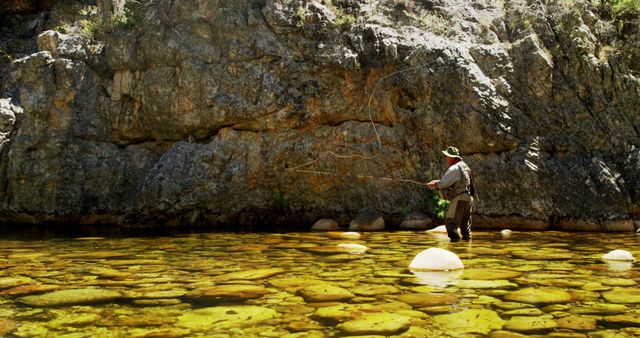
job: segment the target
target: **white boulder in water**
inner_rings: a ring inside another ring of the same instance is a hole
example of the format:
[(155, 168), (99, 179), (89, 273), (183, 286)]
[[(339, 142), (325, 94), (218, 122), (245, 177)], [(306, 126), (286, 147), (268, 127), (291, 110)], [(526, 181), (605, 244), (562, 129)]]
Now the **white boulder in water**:
[(614, 250), (602, 256), (602, 259), (606, 260), (623, 261), (635, 261), (635, 259), (632, 254), (628, 251), (624, 250)]
[(369, 248), (365, 246), (360, 244), (350, 243), (340, 243), (342, 244), (337, 244), (338, 247), (346, 248), (347, 249), (352, 253), (363, 253)]
[(445, 271), (463, 269), (464, 265), (458, 256), (454, 253), (444, 249), (436, 248), (430, 248), (423, 251), (414, 257), (409, 266), (412, 271)]
[(500, 231), (501, 235), (506, 237), (511, 235), (512, 233), (512, 231), (508, 229), (504, 229)]
[(357, 232), (345, 232), (341, 233), (340, 237), (346, 239), (359, 239), (361, 236), (361, 234)]
[(428, 285), (438, 287), (445, 287), (454, 284), (458, 282), (463, 273), (463, 270), (459, 269), (458, 270), (448, 271), (412, 271), (416, 278), (418, 284), (423, 285)]
[(446, 226), (442, 225), (432, 229), (426, 231), (426, 232), (433, 233), (442, 233), (446, 234), (447, 233)]
[[(447, 230), (445, 225), (444, 225), (428, 230), (424, 231), (426, 232), (435, 235), (447, 235)], [(457, 232), (460, 236), (462, 234), (458, 228)]]

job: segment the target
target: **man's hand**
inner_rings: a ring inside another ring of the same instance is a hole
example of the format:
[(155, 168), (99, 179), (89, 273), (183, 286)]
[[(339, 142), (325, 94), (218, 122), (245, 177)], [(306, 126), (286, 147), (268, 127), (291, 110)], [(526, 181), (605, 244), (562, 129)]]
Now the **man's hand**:
[(433, 180), (427, 183), (427, 187), (432, 190), (436, 189), (437, 187), (437, 183), (440, 181), (438, 180)]

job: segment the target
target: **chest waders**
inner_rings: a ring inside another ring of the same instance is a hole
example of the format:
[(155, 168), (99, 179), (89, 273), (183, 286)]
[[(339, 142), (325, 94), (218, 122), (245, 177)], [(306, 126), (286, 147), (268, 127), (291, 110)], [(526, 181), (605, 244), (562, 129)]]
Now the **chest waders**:
[(451, 201), (445, 219), (445, 224), (448, 236), (452, 242), (459, 241), (461, 236), (458, 233), (459, 226), (462, 238), (466, 240), (470, 238), (471, 234), (471, 212), (473, 205), (473, 195), (475, 195), (475, 188), (473, 182), (471, 169), (462, 161), (457, 164), (461, 175), (461, 179), (448, 188), (443, 190), (443, 195)]

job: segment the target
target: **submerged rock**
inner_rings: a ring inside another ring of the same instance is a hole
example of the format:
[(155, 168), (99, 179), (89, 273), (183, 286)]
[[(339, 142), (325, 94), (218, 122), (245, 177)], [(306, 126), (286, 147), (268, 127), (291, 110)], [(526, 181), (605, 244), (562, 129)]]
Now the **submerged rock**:
[(330, 238), (341, 239), (346, 239), (355, 240), (360, 239), (362, 235), (360, 233), (356, 232), (326, 232), (328, 233), (324, 233), (324, 235)]
[(265, 269), (247, 270), (241, 271), (228, 273), (216, 276), (211, 279), (217, 282), (237, 280), (255, 280), (268, 278), (276, 275), (281, 274), (286, 272), (286, 270), (279, 268), (269, 268)]
[(510, 282), (506, 280), (460, 280), (454, 284), (460, 288), (469, 289), (493, 289), (510, 288), (514, 288), (519, 285)]
[(491, 338), (526, 338), (530, 336), (510, 331), (502, 330), (497, 330), (491, 332), (488, 337)]
[(397, 294), (401, 292), (397, 287), (393, 285), (381, 284), (362, 284), (359, 286), (357, 286), (350, 291), (359, 296), (375, 296), (384, 295)]
[(437, 315), (433, 317), (434, 322), (443, 327), (449, 332), (457, 334), (474, 333), (486, 335), (493, 330), (500, 330), (504, 325), (505, 321), (500, 318), (496, 312), (490, 310), (478, 309), (469, 309), (451, 314)]
[(196, 331), (203, 331), (211, 329), (231, 329), (249, 327), (261, 322), (274, 318), (277, 312), (269, 308), (256, 306), (221, 306), (219, 307), (210, 307), (187, 311), (179, 317), (176, 326)]
[(549, 288), (526, 288), (511, 292), (505, 295), (505, 299), (512, 301), (535, 304), (545, 304), (566, 303), (572, 301), (572, 297), (570, 293), (561, 289)]
[(345, 289), (335, 286), (327, 284), (323, 284), (319, 285), (311, 285), (299, 290), (298, 292), (303, 298), (309, 302), (325, 302), (347, 300), (355, 297), (355, 295), (349, 291)]
[(569, 260), (575, 257), (570, 251), (564, 250), (547, 250), (532, 251), (532, 250), (523, 251), (517, 250), (511, 252), (511, 255), (518, 258), (529, 260)]
[(454, 270), (463, 269), (464, 265), (458, 256), (454, 253), (445, 249), (435, 248), (430, 248), (423, 251), (416, 255), (409, 265), (409, 269), (417, 271), (431, 271)]
[(198, 288), (186, 293), (185, 297), (195, 301), (219, 301), (223, 300), (234, 301), (259, 298), (270, 292), (267, 289), (261, 286), (251, 285), (215, 285), (217, 286), (204, 287)]
[(34, 284), (37, 282), (36, 281), (28, 277), (18, 276), (20, 277), (1, 277), (0, 280), (0, 289), (14, 288), (15, 287), (21, 286), (27, 284)]
[(137, 299), (132, 302), (135, 304), (145, 306), (168, 306), (182, 304), (182, 301), (179, 299)]
[(431, 307), (438, 306), (456, 304), (460, 299), (458, 295), (452, 294), (426, 293), (411, 293), (399, 295), (397, 298), (398, 301), (408, 304), (416, 308)]
[(628, 311), (628, 307), (624, 305), (620, 304), (597, 303), (586, 306), (573, 307), (569, 309), (569, 312), (577, 314), (582, 314), (605, 315), (610, 315), (624, 313)]
[(606, 316), (603, 319), (605, 322), (628, 326), (640, 326), (640, 314), (636, 313), (626, 313), (626, 314)]
[(504, 326), (505, 329), (510, 330), (521, 332), (537, 331), (544, 330), (550, 330), (558, 327), (557, 323), (553, 319), (544, 317), (513, 316)]
[(381, 335), (386, 336), (399, 333), (407, 330), (411, 322), (411, 317), (403, 315), (383, 312), (384, 313), (375, 313), (366, 315), (360, 318), (348, 321), (338, 325), (338, 329), (343, 333), (349, 335)]
[(592, 317), (580, 316), (571, 315), (555, 319), (556, 322), (559, 328), (574, 330), (583, 331), (588, 331), (596, 329), (597, 325), (596, 318)]
[(80, 328), (84, 327), (89, 326), (99, 320), (102, 317), (96, 313), (72, 313), (65, 313), (59, 316), (53, 320), (48, 322), (47, 326), (51, 328), (66, 327), (73, 327)]
[(337, 304), (337, 305), (322, 307), (316, 310), (312, 317), (313, 318), (319, 321), (333, 323), (337, 323), (351, 320), (370, 313), (382, 312), (383, 310), (376, 306), (369, 304)]
[(330, 245), (322, 245), (320, 246), (312, 246), (308, 247), (300, 248), (298, 250), (311, 253), (322, 255), (332, 255), (354, 253), (352, 252), (362, 251), (360, 248), (356, 249), (350, 246)]
[(10, 333), (16, 329), (19, 325), (18, 322), (8, 319), (0, 319), (0, 336), (4, 336)]
[(613, 290), (601, 293), (603, 297), (607, 302), (614, 303), (619, 303), (624, 304), (626, 303), (631, 304), (640, 303), (640, 289), (636, 288), (614, 288)]
[(516, 309), (502, 312), (502, 315), (509, 316), (539, 316), (543, 315), (543, 311), (537, 308), (522, 308), (520, 309)]
[(127, 337), (132, 338), (171, 338), (188, 337), (191, 335), (191, 331), (187, 329), (173, 328), (153, 328), (149, 329), (145, 328), (135, 328), (127, 331)]
[(477, 280), (493, 280), (510, 279), (520, 277), (523, 272), (506, 270), (490, 269), (467, 268), (465, 269), (462, 277), (466, 279)]
[(63, 286), (51, 284), (34, 284), (32, 285), (23, 285), (4, 290), (0, 292), (0, 295), (23, 296), (26, 295), (48, 292), (61, 289)]
[(188, 291), (180, 290), (167, 290), (163, 291), (156, 291), (144, 292), (141, 296), (141, 298), (152, 299), (174, 298), (178, 298), (184, 296), (187, 292)]
[(279, 278), (271, 279), (267, 282), (271, 285), (280, 288), (286, 289), (294, 292), (302, 288), (306, 287), (310, 285), (316, 285), (321, 284), (326, 282), (316, 279), (304, 277), (283, 277)]
[(56, 291), (39, 295), (34, 295), (23, 297), (18, 299), (20, 302), (31, 306), (44, 307), (49, 307), (65, 305), (76, 305), (110, 301), (117, 300), (123, 298), (123, 293), (115, 290), (87, 288), (85, 289), (73, 289)]

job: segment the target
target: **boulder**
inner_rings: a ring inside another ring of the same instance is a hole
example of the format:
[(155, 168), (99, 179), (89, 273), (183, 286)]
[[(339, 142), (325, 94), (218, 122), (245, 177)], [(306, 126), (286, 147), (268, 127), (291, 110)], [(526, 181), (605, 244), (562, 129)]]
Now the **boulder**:
[(47, 51), (51, 53), (51, 55), (56, 56), (58, 47), (61, 41), (67, 37), (63, 34), (52, 30), (48, 30), (38, 35), (37, 40), (37, 45), (38, 51)]
[(377, 231), (385, 229), (385, 223), (383, 218), (381, 214), (374, 210), (370, 209), (362, 209), (358, 214), (350, 223), (349, 230), (354, 231)]
[(602, 259), (606, 260), (619, 261), (635, 261), (635, 259), (631, 253), (629, 251), (617, 249), (610, 252), (602, 256)]
[(439, 234), (447, 234), (446, 226), (445, 225), (441, 225), (434, 228), (427, 230), (426, 232), (430, 233)]
[(419, 212), (415, 212), (409, 214), (402, 222), (400, 225), (401, 229), (417, 230), (428, 229), (432, 224), (432, 219), (425, 214)]
[(409, 265), (409, 269), (416, 271), (443, 271), (463, 269), (464, 265), (458, 256), (454, 253), (445, 249), (435, 248), (430, 248), (421, 252), (415, 256)]
[(8, 133), (12, 131), (18, 115), (22, 114), (23, 110), (19, 107), (13, 104), (11, 99), (3, 98), (0, 101), (0, 133)]
[[(447, 230), (445, 225), (443, 225), (424, 231), (427, 233), (435, 235), (448, 235)], [(461, 236), (461, 233), (459, 228), (458, 227), (457, 231), (460, 236)]]
[(312, 227), (311, 226), (311, 230), (316, 231), (334, 231), (339, 230), (339, 226), (337, 222), (331, 219), (328, 219), (324, 218), (326, 219), (321, 219), (314, 223)]

